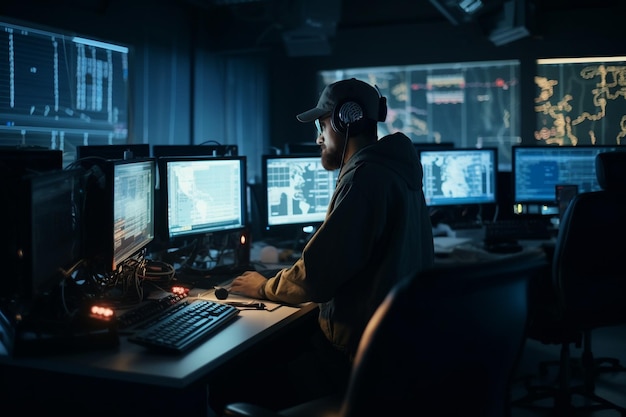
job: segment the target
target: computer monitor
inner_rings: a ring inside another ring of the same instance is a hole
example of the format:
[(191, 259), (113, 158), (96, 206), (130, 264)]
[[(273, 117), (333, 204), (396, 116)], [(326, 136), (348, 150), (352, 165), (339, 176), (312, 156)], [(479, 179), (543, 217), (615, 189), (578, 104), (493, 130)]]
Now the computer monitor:
[(91, 182), (87, 190), (84, 218), (86, 223), (85, 238), (85, 257), (97, 265), (101, 265), (105, 272), (115, 272), (120, 265), (152, 242), (155, 236), (155, 222), (154, 218), (156, 169), (154, 159), (148, 158), (127, 160), (119, 159), (105, 161), (94, 171), (95, 181)]
[[(0, 80), (2, 95), (0, 102), (0, 134), (3, 143), (18, 143), (58, 148), (64, 150), (64, 165), (68, 165), (75, 160), (75, 147), (88, 144), (125, 143), (129, 138), (129, 132), (133, 130), (133, 94), (137, 89), (135, 84), (134, 47), (110, 42), (99, 37), (84, 37), (72, 30), (59, 30), (32, 22), (30, 18), (23, 21), (6, 17), (8, 10), (4, 7), (0, 24), (1, 42), (4, 46)], [(57, 7), (46, 14), (48, 24), (55, 20), (51, 15), (64, 14)]]
[(413, 142), (414, 147), (418, 153), (423, 150), (433, 150), (450, 149), (455, 147), (454, 142)]
[(63, 168), (63, 151), (37, 147), (15, 147), (8, 146), (4, 147), (0, 147), (0, 173), (27, 174), (45, 171), (58, 170)]
[(324, 220), (337, 182), (338, 170), (328, 171), (322, 166), (320, 155), (262, 155), (262, 171), (264, 190), (264, 206), (263, 215), (264, 227), (267, 232), (285, 230), (287, 226), (291, 228), (299, 228), (309, 226), (319, 226)]
[(423, 178), (423, 188), (426, 202), (429, 207), (492, 204), (497, 202), (496, 182), (497, 172), (497, 148), (443, 148), (436, 150), (422, 150), (418, 152), (424, 173)]
[(180, 156), (158, 158), (160, 185), (159, 235), (163, 241), (167, 241), (174, 245), (192, 241), (212, 233), (243, 229), (246, 225), (247, 201), (246, 192), (246, 157), (242, 156), (219, 157), (203, 156), (190, 157)]
[(159, 158), (169, 156), (238, 156), (238, 145), (200, 144), (197, 145), (152, 145), (152, 157)]
[(558, 215), (558, 205), (556, 200), (555, 189), (556, 185), (567, 184), (576, 185), (579, 193), (600, 190), (597, 181), (595, 167), (595, 156), (602, 152), (622, 149), (618, 146), (606, 145), (589, 145), (569, 146), (521, 145), (512, 147), (512, 171), (514, 194), (514, 214), (544, 215)]
[(84, 171), (77, 169), (72, 170), (53, 170), (29, 175), (3, 176), (0, 181), (4, 194), (12, 196), (0, 206), (0, 213), (6, 221), (3, 227), (3, 237), (0, 243), (2, 262), (5, 268), (3, 282), (0, 288), (0, 294), (7, 297), (16, 297), (22, 300), (35, 300), (50, 294), (63, 280), (65, 276), (61, 271), (69, 271), (81, 259), (81, 238), (79, 210), (82, 206), (81, 182)]
[(321, 155), (321, 149), (319, 145), (314, 141), (307, 142), (289, 142), (284, 145), (285, 153), (288, 154), (317, 155)]
[(81, 145), (76, 147), (76, 159), (78, 160), (89, 157), (96, 157), (106, 159), (117, 159), (140, 158), (150, 157), (150, 148), (149, 144), (112, 144), (110, 145)]

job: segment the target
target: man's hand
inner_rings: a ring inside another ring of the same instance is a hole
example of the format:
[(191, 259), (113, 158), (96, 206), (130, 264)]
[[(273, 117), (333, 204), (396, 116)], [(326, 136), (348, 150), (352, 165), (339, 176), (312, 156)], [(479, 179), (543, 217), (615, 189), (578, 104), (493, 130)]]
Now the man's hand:
[(259, 291), (265, 284), (268, 280), (262, 275), (255, 271), (247, 271), (235, 278), (232, 282), (230, 288), (231, 292), (246, 296), (252, 298), (262, 298)]

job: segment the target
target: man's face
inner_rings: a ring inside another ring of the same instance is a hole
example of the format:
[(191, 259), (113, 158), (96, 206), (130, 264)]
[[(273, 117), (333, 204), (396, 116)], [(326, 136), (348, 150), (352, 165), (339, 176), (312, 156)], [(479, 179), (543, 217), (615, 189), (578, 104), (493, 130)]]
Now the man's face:
[(318, 129), (318, 136), (316, 142), (321, 148), (321, 158), (322, 166), (327, 170), (332, 171), (340, 168), (344, 150), (345, 139), (344, 136), (334, 131), (331, 124), (330, 117), (326, 117), (316, 120), (316, 125)]

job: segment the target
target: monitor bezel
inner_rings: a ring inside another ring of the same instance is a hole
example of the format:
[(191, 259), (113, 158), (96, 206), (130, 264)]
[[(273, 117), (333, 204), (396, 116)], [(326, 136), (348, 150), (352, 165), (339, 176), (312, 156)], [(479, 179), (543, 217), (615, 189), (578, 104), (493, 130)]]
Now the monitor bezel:
[(198, 156), (223, 157), (238, 156), (238, 145), (199, 144), (195, 145), (156, 145), (152, 145), (152, 156), (157, 159), (165, 157), (188, 156)]
[(63, 150), (35, 147), (14, 147), (8, 146), (6, 147), (0, 147), (0, 172), (7, 173), (24, 175), (32, 173), (63, 169)]
[[(487, 147), (479, 148), (467, 147), (463, 148), (459, 147), (442, 147), (438, 149), (422, 149), (417, 151), (420, 164), (422, 164), (422, 155), (433, 153), (442, 154), (458, 154), (470, 152), (475, 153), (487, 153), (491, 154), (492, 167), (491, 171), (493, 192), (491, 196), (480, 198), (476, 197), (468, 198), (454, 198), (447, 202), (429, 202), (424, 186), (424, 193), (428, 208), (443, 207), (466, 207), (471, 206), (494, 205), (498, 204), (498, 148), (494, 147)], [(424, 170), (423, 182), (426, 181), (426, 174)]]
[(413, 142), (413, 146), (418, 153), (423, 150), (439, 150), (452, 149), (456, 148), (456, 147), (454, 142)]
[[(76, 146), (76, 160), (83, 160), (86, 158), (101, 158), (106, 160), (121, 159), (126, 159), (127, 155), (133, 159), (150, 158), (150, 144), (141, 144), (120, 144), (98, 145), (82, 145)], [(126, 153), (127, 152), (131, 152), (132, 156)]]
[(284, 148), (286, 155), (294, 155), (301, 156), (314, 155), (320, 157), (321, 155), (321, 148), (317, 143), (312, 141), (313, 142), (289, 142), (285, 143)]

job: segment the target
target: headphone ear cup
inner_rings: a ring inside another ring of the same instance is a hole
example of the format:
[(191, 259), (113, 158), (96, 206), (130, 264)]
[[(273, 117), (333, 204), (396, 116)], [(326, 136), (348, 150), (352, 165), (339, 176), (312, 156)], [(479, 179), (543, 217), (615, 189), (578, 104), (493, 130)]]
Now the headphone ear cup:
[(334, 108), (331, 118), (331, 125), (335, 131), (344, 135), (346, 134), (349, 126), (350, 126), (350, 133), (358, 134), (360, 129), (358, 122), (364, 119), (364, 115), (362, 107), (357, 103), (353, 101), (347, 101), (342, 103), (338, 103)]
[(331, 115), (330, 119), (331, 125), (334, 131), (340, 134), (344, 135), (345, 133), (345, 127), (339, 117), (338, 106), (335, 106)]

